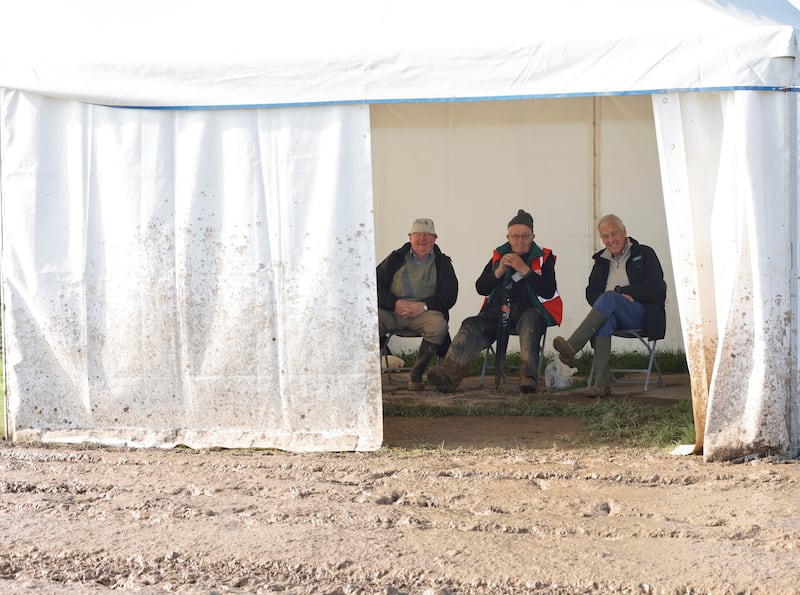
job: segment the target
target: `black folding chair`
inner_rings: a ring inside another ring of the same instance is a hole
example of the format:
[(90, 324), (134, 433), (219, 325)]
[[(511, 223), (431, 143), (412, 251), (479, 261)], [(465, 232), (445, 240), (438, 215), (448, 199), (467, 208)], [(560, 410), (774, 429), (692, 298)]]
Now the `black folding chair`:
[[(539, 379), (542, 380), (544, 366), (545, 362), (544, 355), (544, 349), (547, 333), (546, 327), (541, 337), (541, 341), (539, 347)], [(489, 355), (494, 353), (493, 343), (484, 350), (484, 360), (480, 380), (480, 386), (483, 387), (488, 365)], [(516, 329), (512, 329), (509, 334), (512, 336), (518, 336)], [(518, 369), (518, 367), (506, 365), (504, 368), (514, 369)], [(503, 377), (501, 380), (505, 381), (505, 374), (503, 371)]]
[[(422, 335), (415, 331), (411, 330), (398, 330), (394, 331), (386, 332), (385, 339), (382, 343), (380, 354), (382, 363), (382, 372), (387, 373), (387, 378), (390, 384), (394, 384), (391, 376), (392, 372), (403, 372), (408, 371), (412, 368), (408, 367), (392, 368), (389, 364), (388, 356), (390, 355), (389, 346), (390, 339), (394, 336), (405, 338), (422, 338)], [(438, 363), (438, 355), (436, 360)]]

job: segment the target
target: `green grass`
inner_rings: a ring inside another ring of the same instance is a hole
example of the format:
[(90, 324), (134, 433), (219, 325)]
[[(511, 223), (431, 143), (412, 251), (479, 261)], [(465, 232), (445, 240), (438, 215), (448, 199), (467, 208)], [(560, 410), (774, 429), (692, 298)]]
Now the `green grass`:
[(691, 400), (684, 400), (669, 406), (644, 404), (622, 401), (598, 400), (585, 405), (553, 400), (532, 400), (522, 399), (494, 404), (437, 406), (418, 403), (408, 405), (395, 402), (385, 402), (383, 412), (385, 416), (416, 417), (481, 416), (575, 417), (585, 419), (592, 443), (634, 447), (671, 447), (681, 444), (694, 444), (695, 434)]
[(691, 400), (683, 400), (669, 407), (647, 405), (628, 402), (601, 401), (593, 405), (591, 411), (587, 410), (585, 415), (592, 438), (606, 443), (640, 447), (656, 446), (660, 447), (675, 446), (681, 444), (695, 444), (695, 432)]

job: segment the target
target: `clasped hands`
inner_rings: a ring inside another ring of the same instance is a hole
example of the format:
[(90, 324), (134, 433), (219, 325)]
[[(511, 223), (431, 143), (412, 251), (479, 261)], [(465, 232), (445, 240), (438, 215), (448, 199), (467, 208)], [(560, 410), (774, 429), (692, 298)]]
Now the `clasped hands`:
[(397, 299), (394, 310), (397, 315), (403, 318), (413, 318), (422, 314), (425, 310), (425, 306), (424, 302), (419, 302), (402, 299)]
[(510, 267), (522, 276), (526, 276), (531, 270), (529, 266), (525, 263), (524, 259), (515, 253), (509, 252), (500, 258), (498, 266), (494, 272), (495, 277), (498, 279), (505, 275), (507, 268)]

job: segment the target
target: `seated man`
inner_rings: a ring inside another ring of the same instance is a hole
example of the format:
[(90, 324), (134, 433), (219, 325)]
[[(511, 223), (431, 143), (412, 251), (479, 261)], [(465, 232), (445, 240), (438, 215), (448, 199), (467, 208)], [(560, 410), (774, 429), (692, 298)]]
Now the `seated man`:
[(649, 339), (661, 339), (665, 336), (666, 320), (665, 307), (666, 287), (660, 262), (654, 250), (628, 237), (625, 226), (618, 216), (611, 214), (600, 217), (597, 225), (598, 233), (606, 248), (593, 255), (594, 265), (590, 273), (585, 297), (592, 308), (580, 325), (568, 339), (558, 336), (552, 342), (562, 362), (569, 365), (577, 354), (590, 339), (594, 338), (594, 364), (596, 372), (596, 385), (590, 388), (589, 397), (610, 396), (610, 375), (609, 362), (611, 346), (611, 336), (616, 329), (645, 328)]
[(427, 218), (414, 219), (409, 236), (410, 241), (387, 256), (377, 267), (377, 278), (379, 326), (381, 341), (385, 340), (387, 332), (402, 330), (413, 330), (423, 337), (416, 361), (411, 371), (408, 386), (409, 390), (424, 391), (423, 374), (434, 355), (447, 349), (450, 341), (448, 325), (449, 311), (456, 302), (458, 291), (458, 282), (451, 260), (435, 244), (437, 237), (433, 221)]
[(521, 357), (520, 372), (520, 392), (535, 393), (538, 387), (538, 375), (541, 337), (546, 327), (560, 324), (562, 315), (562, 302), (557, 290), (555, 271), (555, 257), (549, 249), (540, 247), (534, 242), (533, 217), (528, 213), (520, 209), (507, 225), (507, 241), (495, 249), (492, 257), (475, 283), (478, 294), (487, 296), (479, 314), (464, 320), (441, 365), (430, 369), (428, 377), (440, 392), (453, 392), (464, 377), (472, 360), (498, 338), (499, 320), (505, 305), (510, 308), (508, 321), (511, 328), (516, 328), (519, 336)]

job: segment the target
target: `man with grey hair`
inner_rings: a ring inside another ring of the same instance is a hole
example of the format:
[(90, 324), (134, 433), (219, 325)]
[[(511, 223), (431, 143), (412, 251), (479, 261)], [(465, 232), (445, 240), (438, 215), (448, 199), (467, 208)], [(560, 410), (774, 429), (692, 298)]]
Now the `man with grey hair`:
[(423, 339), (408, 381), (409, 391), (424, 391), (423, 374), (434, 355), (444, 354), (450, 343), (448, 322), (450, 309), (454, 306), (458, 293), (458, 282), (450, 257), (444, 254), (436, 244), (437, 236), (433, 220), (427, 218), (418, 218), (413, 221), (408, 242), (388, 255), (376, 268), (377, 279), (379, 327), (381, 342), (385, 341), (387, 333), (399, 330), (411, 330), (421, 335)]
[(596, 383), (589, 391), (589, 397), (610, 396), (610, 374), (609, 363), (612, 335), (616, 329), (645, 329), (650, 340), (664, 338), (666, 326), (665, 302), (666, 296), (666, 286), (660, 261), (652, 248), (637, 242), (634, 238), (628, 237), (625, 225), (617, 215), (609, 214), (598, 219), (597, 230), (605, 248), (593, 255), (594, 265), (590, 273), (585, 297), (592, 309), (568, 339), (559, 336), (554, 339), (553, 345), (563, 363), (569, 364), (588, 341), (593, 340)]

